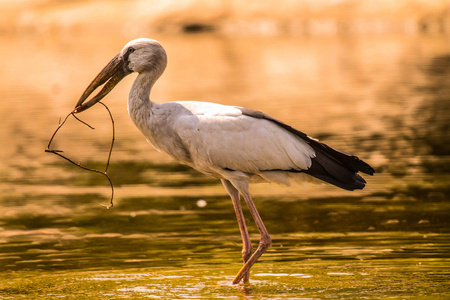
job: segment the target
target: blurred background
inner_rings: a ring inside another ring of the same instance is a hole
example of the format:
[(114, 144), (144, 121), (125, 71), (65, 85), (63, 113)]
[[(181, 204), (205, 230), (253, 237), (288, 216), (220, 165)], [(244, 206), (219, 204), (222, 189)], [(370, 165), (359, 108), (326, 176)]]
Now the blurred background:
[[(28, 293), (69, 294), (66, 285), (55, 279), (54, 274), (67, 281), (85, 276), (83, 272), (108, 272), (113, 269), (125, 272), (142, 268), (161, 279), (162, 273), (184, 271), (184, 285), (194, 284), (185, 278), (198, 277), (208, 286), (183, 292), (191, 296), (206, 296), (219, 280), (229, 281), (240, 266), (240, 238), (231, 202), (219, 182), (173, 162), (168, 156), (153, 149), (130, 122), (126, 109), (126, 99), (135, 75), (128, 76), (104, 100), (113, 114), (116, 127), (116, 142), (108, 172), (115, 185), (115, 208), (106, 211), (99, 205), (109, 203), (109, 186), (104, 177), (83, 171), (52, 155), (43, 152), (60, 119), (72, 110), (80, 95), (95, 76), (128, 41), (140, 37), (157, 38), (166, 49), (169, 61), (166, 71), (156, 84), (151, 95), (153, 101), (198, 100), (241, 106), (262, 111), (338, 149), (355, 154), (373, 166), (377, 172), (374, 177), (366, 176), (368, 184), (364, 190), (351, 193), (326, 185), (285, 187), (266, 184), (253, 185), (251, 191), (275, 243), (253, 271), (262, 274), (255, 293), (277, 278), (263, 276), (269, 272), (292, 274), (301, 269), (308, 276), (300, 282), (286, 281), (284, 289), (263, 295), (286, 297), (316, 295), (318, 287), (343, 297), (365, 296), (376, 284), (380, 298), (401, 295), (448, 295), (450, 162), (450, 2), (443, 0), (286, 0), (282, 1), (224, 0), (136, 0), (128, 1), (0, 0), (0, 140), (4, 144), (0, 149), (0, 274), (9, 280), (0, 282), (0, 295), (22, 295)], [(95, 131), (70, 118), (52, 144), (77, 162), (100, 169), (105, 167), (112, 133), (108, 114), (100, 105), (80, 115)], [(101, 291), (122, 295), (135, 295), (136, 291), (124, 289), (122, 279), (115, 278), (116, 285), (101, 286)], [(167, 289), (151, 290), (147, 281), (148, 294), (167, 297)], [(379, 262), (395, 267), (386, 271), (390, 280), (380, 273)], [(247, 221), (255, 241), (259, 237), (250, 217)], [(329, 279), (335, 274), (347, 275), (346, 282)], [(349, 267), (355, 261), (361, 262), (359, 274)], [(338, 272), (319, 271), (333, 263)], [(203, 273), (205, 264), (213, 274), (209, 277)], [(173, 287), (181, 284), (174, 279), (166, 282)], [(306, 260), (316, 262), (304, 270)], [(76, 286), (80, 291), (92, 287)], [(371, 280), (360, 281), (362, 274)], [(346, 284), (355, 289), (349, 294)]]

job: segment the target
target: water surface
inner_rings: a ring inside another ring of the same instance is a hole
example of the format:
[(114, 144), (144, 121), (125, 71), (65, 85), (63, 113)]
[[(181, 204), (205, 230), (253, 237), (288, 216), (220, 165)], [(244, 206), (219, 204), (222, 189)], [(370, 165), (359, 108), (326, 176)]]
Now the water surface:
[[(154, 101), (187, 100), (209, 101), (242, 106), (263, 111), (339, 149), (356, 154), (377, 170), (375, 177), (366, 176), (369, 185), (362, 191), (348, 192), (326, 185), (283, 187), (265, 184), (252, 185), (251, 191), (274, 244), (253, 268), (250, 286), (232, 286), (230, 282), (241, 266), (241, 241), (231, 202), (219, 182), (173, 162), (169, 157), (154, 150), (133, 126), (126, 112), (126, 97), (135, 75), (124, 80), (106, 99), (115, 119), (116, 141), (109, 172), (115, 186), (115, 207), (108, 210), (100, 206), (109, 202), (109, 186), (104, 177), (83, 171), (43, 151), (59, 119), (72, 109), (83, 89), (128, 40), (118, 36), (93, 37), (86, 33), (69, 36), (1, 36), (0, 55), (5, 58), (0, 77), (1, 115), (0, 140), (5, 142), (0, 152), (0, 296), (33, 298), (46, 297), (113, 297), (293, 299), (356, 298), (448, 298), (450, 265), (449, 187), (450, 51), (447, 39), (438, 36), (302, 37), (229, 37), (213, 34), (157, 36), (168, 52), (169, 66), (151, 94)], [(54, 145), (75, 160), (100, 169), (106, 162), (111, 135), (110, 123), (106, 110), (98, 106), (81, 115), (95, 130), (71, 119), (59, 133)], [(249, 214), (244, 210), (255, 245), (259, 237)]]

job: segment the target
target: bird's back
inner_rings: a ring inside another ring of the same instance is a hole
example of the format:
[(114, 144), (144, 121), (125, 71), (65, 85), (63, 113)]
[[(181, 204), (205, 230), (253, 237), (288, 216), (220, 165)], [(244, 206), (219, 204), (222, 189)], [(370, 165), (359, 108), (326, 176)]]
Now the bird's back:
[(228, 106), (206, 102), (182, 101), (159, 104), (154, 110), (156, 116), (155, 120), (164, 120), (165, 125), (154, 123), (155, 131), (150, 139), (157, 148), (168, 153), (180, 162), (185, 163), (206, 174), (225, 179), (230, 172), (242, 172), (250, 177), (255, 176), (271, 181), (288, 184), (291, 179), (298, 180), (307, 174), (346, 189), (362, 188), (363, 180), (357, 173), (362, 168), (357, 165), (369, 166), (353, 156), (338, 151), (309, 137), (305, 134), (295, 129), (262, 113), (238, 107)]

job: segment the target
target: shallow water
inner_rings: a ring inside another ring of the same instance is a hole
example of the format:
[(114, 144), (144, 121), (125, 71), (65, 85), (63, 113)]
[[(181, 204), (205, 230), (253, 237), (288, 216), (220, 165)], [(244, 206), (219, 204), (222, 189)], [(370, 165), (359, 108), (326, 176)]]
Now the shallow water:
[[(156, 101), (183, 100), (213, 101), (261, 110), (339, 149), (356, 154), (371, 164), (378, 171), (374, 177), (366, 176), (369, 185), (362, 191), (348, 192), (329, 186), (301, 186), (285, 187), (263, 184), (253, 184), (251, 191), (274, 244), (252, 269), (251, 285), (232, 286), (230, 282), (241, 266), (241, 241), (231, 202), (219, 182), (173, 162), (165, 155), (155, 151), (132, 125), (126, 112), (126, 98), (133, 78), (127, 78), (105, 100), (113, 114), (116, 126), (116, 141), (109, 172), (115, 186), (115, 207), (107, 210), (100, 204), (108, 204), (110, 191), (105, 177), (83, 171), (43, 151), (60, 118), (70, 111), (89, 82), (127, 40), (118, 36), (93, 37), (82, 33), (70, 36), (1, 36), (0, 56), (6, 57), (0, 77), (1, 115), (0, 140), (5, 142), (0, 152), (0, 296), (29, 298), (50, 297), (112, 298), (116, 297), (273, 299), (374, 298), (449, 298), (450, 283), (450, 204), (449, 200), (450, 48), (447, 39), (437, 36), (309, 37), (259, 37), (233, 38), (212, 34), (156, 36), (166, 48), (169, 58), (168, 68), (151, 95)], [(82, 118), (97, 129), (93, 130), (71, 119), (58, 135), (55, 146), (77, 161), (99, 169), (105, 164), (111, 136), (111, 127), (106, 111), (99, 106), (83, 113)], [(247, 222), (255, 244), (259, 237), (246, 209)]]

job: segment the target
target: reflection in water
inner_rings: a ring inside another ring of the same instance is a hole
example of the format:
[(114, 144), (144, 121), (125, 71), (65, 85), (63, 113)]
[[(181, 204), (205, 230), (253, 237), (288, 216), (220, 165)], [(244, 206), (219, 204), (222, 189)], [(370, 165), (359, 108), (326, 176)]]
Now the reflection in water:
[[(423, 103), (416, 112), (416, 118), (426, 126), (417, 126), (413, 129), (418, 137), (415, 146), (419, 143), (426, 145), (427, 155), (443, 157), (450, 155), (450, 124), (449, 120), (450, 110), (450, 55), (446, 54), (441, 56), (434, 57), (426, 68), (425, 71), (427, 75), (427, 81), (420, 91), (424, 94), (424, 99)], [(435, 167), (445, 167), (440, 170), (428, 170), (431, 172), (449, 172), (449, 163)]]
[[(3, 268), (9, 270), (61, 270), (87, 268), (99, 269), (139, 267), (147, 268), (158, 267), (179, 267), (221, 264), (228, 262), (239, 263), (232, 254), (238, 252), (240, 240), (231, 205), (226, 197), (207, 199), (208, 205), (204, 208), (197, 207), (194, 199), (189, 197), (163, 198), (137, 198), (125, 199), (113, 210), (88, 211), (100, 201), (95, 195), (86, 195), (84, 203), (73, 204), (65, 197), (46, 202), (59, 213), (46, 212), (21, 214), (17, 216), (3, 217), (3, 223), (10, 229), (2, 231), (1, 239), (9, 242), (2, 246), (2, 256)], [(368, 260), (408, 258), (415, 259), (446, 257), (448, 252), (448, 231), (442, 229), (448, 227), (448, 205), (438, 205), (420, 201), (412, 209), (408, 208), (409, 202), (396, 201), (395, 205), (385, 202), (356, 199), (318, 199), (304, 203), (289, 199), (275, 201), (262, 199), (261, 212), (273, 235), (274, 244), (263, 260), (275, 262), (306, 260)], [(257, 228), (250, 226), (256, 237)], [(85, 208), (69, 209), (76, 205)]]
[[(70, 286), (97, 295), (106, 291), (118, 296), (159, 295), (164, 298), (236, 296), (236, 292), (258, 297), (356, 297), (448, 294), (449, 230), (449, 119), (449, 49), (444, 40), (438, 37), (300, 38), (296, 37), (230, 38), (212, 34), (157, 37), (168, 51), (169, 63), (166, 73), (158, 82), (152, 95), (156, 101), (197, 100), (239, 105), (263, 111), (340, 149), (357, 154), (374, 166), (377, 172), (364, 191), (351, 193), (327, 186), (286, 188), (273, 185), (253, 185), (252, 194), (274, 242), (269, 251), (255, 267), (253, 286), (233, 287), (228, 285), (239, 266), (240, 237), (231, 203), (219, 183), (184, 166), (173, 164), (168, 157), (153, 150), (129, 121), (125, 101), (133, 78), (125, 79), (106, 100), (116, 120), (117, 138), (109, 173), (116, 187), (116, 206), (110, 211), (99, 206), (108, 202), (108, 184), (102, 176), (83, 172), (42, 152), (58, 119), (72, 108), (81, 92), (98, 70), (125, 42), (119, 37), (94, 38), (87, 36), (19, 39), (3, 36), (0, 54), (10, 59), (3, 61), (4, 74), (0, 78), (0, 91), (4, 100), (0, 103), (0, 140), (7, 141), (0, 151), (0, 270), (11, 280), (0, 283), (0, 294), (17, 295), (25, 292), (67, 294)], [(67, 150), (67, 155), (98, 169), (105, 163), (110, 140), (109, 118), (103, 110), (94, 108), (81, 116), (97, 129), (94, 130), (76, 122), (67, 124), (60, 134), (57, 146)], [(249, 218), (247, 225), (257, 241), (257, 230)], [(33, 279), (33, 289), (23, 281), (24, 274)], [(93, 290), (92, 282), (98, 283), (99, 290)]]

